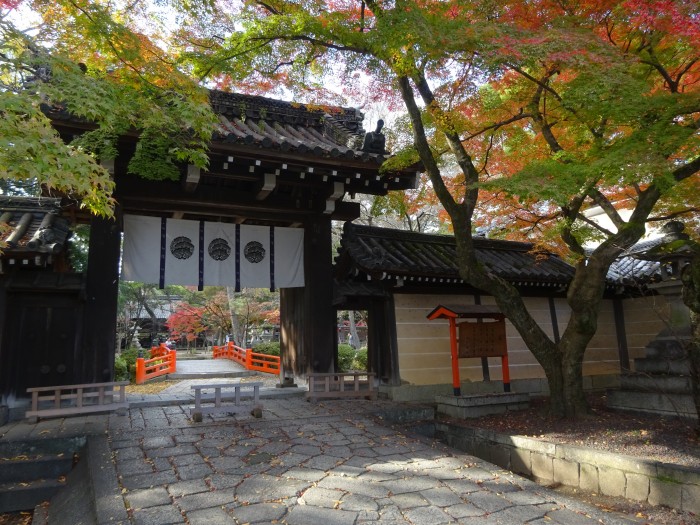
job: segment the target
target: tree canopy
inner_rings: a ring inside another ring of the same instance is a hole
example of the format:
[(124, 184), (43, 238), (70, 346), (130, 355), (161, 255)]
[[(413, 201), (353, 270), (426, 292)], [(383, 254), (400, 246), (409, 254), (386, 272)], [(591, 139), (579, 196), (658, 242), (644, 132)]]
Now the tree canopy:
[[(218, 23), (187, 26), (188, 44), (182, 56), (195, 73), (218, 82), (276, 82), (300, 93), (317, 89), (329, 75), (342, 78), (347, 95), (365, 91), (406, 108), (413, 135), (413, 144), (394, 159), (394, 163), (422, 162), (435, 192), (451, 219), (457, 242), (461, 275), (472, 284), (492, 294), (546, 370), (555, 413), (575, 415), (585, 411), (582, 383), (582, 362), (587, 343), (595, 333), (608, 267), (619, 255), (640, 239), (654, 213), (669, 217), (698, 211), (700, 91), (699, 87), (700, 13), (696, 2), (681, 0), (663, 2), (607, 0), (592, 2), (533, 1), (444, 1), (291, 2), (277, 0), (244, 3), (240, 11), (213, 12)], [(478, 263), (472, 240), (474, 227), (488, 220), (492, 227), (557, 247), (576, 263), (576, 275), (567, 293), (572, 315), (560, 341), (552, 341), (527, 312), (516, 290)], [(585, 211), (598, 206), (613, 226), (592, 222)], [(583, 244), (593, 238), (599, 244), (588, 252)]]
[[(97, 2), (22, 2), (2, 1), (0, 7), (0, 180), (38, 182), (45, 190), (72, 197), (94, 214), (111, 215), (113, 182), (100, 162), (117, 156), (117, 138), (129, 133), (139, 137), (136, 153), (129, 162), (129, 171), (150, 179), (176, 179), (179, 175), (178, 161), (204, 167), (207, 163), (206, 149), (213, 128), (214, 118), (209, 108), (206, 92), (199, 83), (177, 67), (175, 58), (158, 45), (157, 33), (145, 34), (138, 30), (140, 25), (158, 27), (141, 16), (143, 10)], [(87, 132), (67, 143), (51, 125), (50, 114), (67, 113), (86, 122)]]

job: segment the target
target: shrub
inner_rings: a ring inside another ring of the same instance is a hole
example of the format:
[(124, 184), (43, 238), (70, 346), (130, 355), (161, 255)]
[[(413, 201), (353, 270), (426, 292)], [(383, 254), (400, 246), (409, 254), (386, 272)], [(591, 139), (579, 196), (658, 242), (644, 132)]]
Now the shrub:
[(350, 370), (353, 365), (353, 361), (355, 357), (355, 351), (350, 345), (346, 344), (338, 344), (338, 372), (346, 372)]
[(129, 372), (127, 362), (120, 354), (115, 357), (114, 367), (115, 381), (122, 381), (129, 380)]
[(352, 367), (357, 370), (363, 371), (367, 371), (368, 357), (368, 348), (364, 347), (358, 350), (355, 354), (354, 361), (353, 359)]
[[(139, 350), (135, 348), (124, 349), (120, 354), (115, 356), (115, 380), (119, 381), (128, 380), (134, 383), (135, 377), (135, 368), (136, 360), (138, 356)], [(142, 350), (146, 358), (147, 356), (147, 350)]]
[(280, 356), (280, 342), (276, 341), (265, 342), (257, 343), (253, 348), (253, 352), (269, 355), (276, 356)]

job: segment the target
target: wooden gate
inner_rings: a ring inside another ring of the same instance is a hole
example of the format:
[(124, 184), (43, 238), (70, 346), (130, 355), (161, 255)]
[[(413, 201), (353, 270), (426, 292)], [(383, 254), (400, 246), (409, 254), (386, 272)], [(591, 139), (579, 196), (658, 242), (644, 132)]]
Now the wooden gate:
[(49, 290), (27, 290), (22, 286), (16, 287), (11, 284), (6, 294), (7, 306), (4, 317), (4, 330), (0, 352), (3, 365), (0, 377), (4, 396), (26, 397), (26, 388), (74, 383), (79, 378), (83, 359), (80, 349), (82, 334), (83, 305), (80, 295), (80, 285)]

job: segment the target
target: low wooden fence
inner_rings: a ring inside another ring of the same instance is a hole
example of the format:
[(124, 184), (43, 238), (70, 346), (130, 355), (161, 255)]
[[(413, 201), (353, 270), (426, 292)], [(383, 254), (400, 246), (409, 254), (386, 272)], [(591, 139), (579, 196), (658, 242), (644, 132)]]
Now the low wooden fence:
[(31, 408), (26, 413), (26, 417), (32, 422), (36, 422), (39, 417), (61, 417), (117, 410), (121, 414), (125, 414), (128, 407), (126, 399), (125, 386), (130, 383), (127, 381), (115, 382), (67, 385), (28, 388), (27, 392), (32, 395)]
[(310, 400), (316, 400), (320, 398), (336, 398), (351, 397), (358, 398), (362, 397), (373, 400), (377, 398), (377, 391), (375, 387), (375, 377), (374, 373), (362, 372), (343, 372), (339, 373), (308, 373), (309, 390), (306, 394), (306, 398)]
[(176, 351), (168, 349), (164, 343), (159, 346), (152, 348), (150, 352), (151, 359), (137, 358), (136, 363), (136, 384), (142, 384), (146, 381), (154, 378), (176, 372)]
[(226, 358), (237, 362), (242, 365), (247, 369), (272, 374), (279, 375), (280, 371), (280, 357), (254, 352), (250, 349), (246, 349), (236, 346), (232, 341), (225, 345), (213, 347), (213, 358)]

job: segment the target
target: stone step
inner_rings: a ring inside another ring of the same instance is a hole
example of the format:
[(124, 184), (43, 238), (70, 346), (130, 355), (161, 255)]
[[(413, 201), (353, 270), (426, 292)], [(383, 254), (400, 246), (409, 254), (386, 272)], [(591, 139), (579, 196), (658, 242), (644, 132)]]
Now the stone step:
[(681, 359), (685, 358), (687, 354), (686, 347), (687, 342), (691, 340), (689, 336), (671, 334), (664, 336), (659, 336), (648, 344), (645, 349), (645, 355), (649, 358), (657, 358), (673, 360)]
[(499, 414), (514, 410), (519, 410), (528, 408), (530, 398), (529, 394), (513, 393), (500, 393), (473, 395), (453, 396), (436, 396), (435, 401), (437, 404), (437, 412), (452, 417), (464, 419), (475, 418), (491, 414)]
[(0, 513), (6, 512), (27, 511), (54, 496), (65, 483), (65, 479), (73, 467), (75, 457), (85, 447), (86, 439), (83, 435), (78, 437), (28, 440), (24, 441), (7, 441), (0, 443), (0, 475)]
[(621, 390), (668, 393), (689, 394), (691, 391), (691, 382), (689, 376), (668, 375), (630, 374), (620, 376), (620, 386)]
[(688, 359), (675, 360), (671, 360), (651, 358), (636, 358), (634, 361), (634, 365), (635, 371), (648, 374), (669, 374), (682, 375), (686, 376), (690, 374), (690, 367)]
[(0, 471), (0, 484), (23, 482), (30, 480), (43, 479), (41, 478), (55, 479), (68, 473), (71, 469), (73, 465), (73, 455), (69, 453), (55, 456), (39, 457), (31, 458), (24, 456), (19, 456), (6, 459), (2, 461)]
[(673, 394), (653, 392), (611, 390), (607, 392), (606, 405), (612, 409), (622, 410), (636, 412), (653, 413), (669, 417), (682, 417), (690, 419), (697, 419), (697, 414), (691, 394)]
[(49, 501), (65, 484), (65, 478), (59, 479), (44, 479), (22, 482), (16, 482), (0, 484), (0, 514), (12, 512), (32, 510), (36, 506), (45, 501)]

